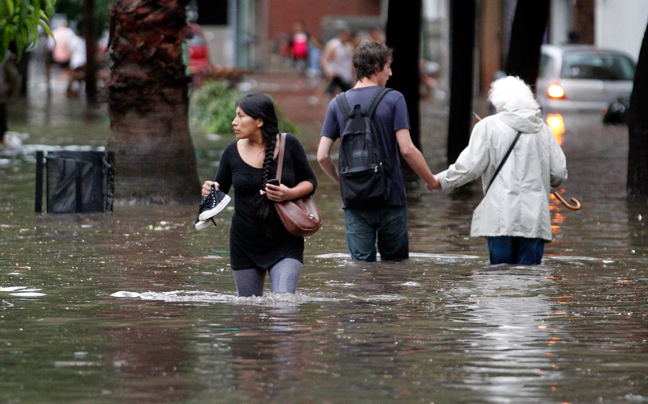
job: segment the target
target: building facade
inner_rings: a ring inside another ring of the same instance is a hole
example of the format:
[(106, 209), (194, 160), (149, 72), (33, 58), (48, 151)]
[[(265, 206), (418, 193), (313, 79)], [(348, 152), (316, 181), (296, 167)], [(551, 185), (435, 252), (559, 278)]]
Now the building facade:
[[(209, 43), (213, 64), (253, 69), (257, 71), (267, 71), (283, 67), (272, 61), (277, 58), (279, 40), (290, 35), (293, 23), (299, 20), (304, 22), (307, 32), (322, 43), (335, 34), (335, 28), (342, 22), (349, 27), (364, 30), (374, 25), (384, 25), (387, 18), (388, 0), (197, 0), (198, 23), (203, 27)], [(648, 0), (551, 0), (550, 19), (545, 42), (551, 44), (560, 44), (572, 41), (625, 51), (637, 60), (648, 21)], [(477, 90), (487, 90), (496, 72), (503, 69), (510, 38), (510, 31), (518, 0), (476, 0), (478, 5), (475, 62)], [(422, 0), (424, 5), (423, 46), (422, 57), (441, 65), (440, 87), (447, 83), (449, 35), (448, 9), (450, 0)]]
[(210, 45), (210, 55), (214, 65), (234, 66), (242, 68), (249, 68), (259, 71), (272, 70), (272, 55), (277, 52), (277, 42), (291, 33), (294, 21), (303, 21), (308, 33), (321, 42), (330, 39), (336, 21), (347, 21), (351, 27), (358, 24), (374, 24), (385, 19), (388, 0), (197, 0), (195, 13), (198, 17), (197, 22), (201, 26)]

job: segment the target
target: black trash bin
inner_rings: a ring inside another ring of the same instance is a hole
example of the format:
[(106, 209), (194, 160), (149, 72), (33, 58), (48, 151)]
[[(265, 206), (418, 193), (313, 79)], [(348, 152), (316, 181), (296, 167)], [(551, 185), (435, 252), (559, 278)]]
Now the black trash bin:
[(47, 213), (87, 213), (112, 212), (114, 196), (114, 152), (107, 153), (94, 151), (50, 151), (46, 153), (39, 151), (36, 157), (37, 161), (36, 184), (36, 197), (35, 212), (42, 213), (43, 175), (44, 163), (46, 171), (46, 195)]

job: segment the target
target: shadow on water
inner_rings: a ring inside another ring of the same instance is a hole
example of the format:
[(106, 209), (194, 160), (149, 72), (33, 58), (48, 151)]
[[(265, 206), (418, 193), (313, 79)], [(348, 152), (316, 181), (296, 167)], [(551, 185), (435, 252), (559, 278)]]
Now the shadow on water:
[[(105, 143), (108, 122), (100, 116), (92, 121), (96, 131), (70, 122), (48, 134), (38, 134), (28, 113), (11, 127), (28, 135), (20, 148), (0, 159), (0, 402), (96, 403), (218, 402), (319, 403), (593, 403), (648, 402), (648, 253), (645, 224), (648, 213), (646, 202), (622, 198), (623, 184), (619, 182), (627, 148), (621, 129), (604, 127), (594, 121), (564, 120), (567, 128), (563, 145), (569, 161), (570, 177), (563, 191), (582, 200), (584, 209), (571, 213), (555, 200), (551, 201), (554, 241), (546, 246), (546, 259), (539, 267), (489, 266), (485, 240), (469, 238), (472, 212), (480, 200), (479, 183), (454, 196), (427, 192), (418, 185), (411, 189), (409, 203), (411, 258), (403, 263), (352, 263), (346, 251), (344, 225), (337, 187), (315, 166), (320, 183), (317, 195), (326, 226), (306, 241), (305, 263), (298, 294), (237, 298), (228, 262), (228, 237), (232, 207), (219, 214), (217, 227), (199, 233), (192, 228), (198, 206), (117, 206), (113, 215), (33, 215), (34, 150), (45, 145), (99, 148)], [(194, 133), (201, 178), (210, 178), (216, 171), (215, 160), (230, 138)], [(313, 163), (317, 132), (300, 134)], [(432, 156), (443, 146), (443, 136), (436, 134), (425, 141)]]

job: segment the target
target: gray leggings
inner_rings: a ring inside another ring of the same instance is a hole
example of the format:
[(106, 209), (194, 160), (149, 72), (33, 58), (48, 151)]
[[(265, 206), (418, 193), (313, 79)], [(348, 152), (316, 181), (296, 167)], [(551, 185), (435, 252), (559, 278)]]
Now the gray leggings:
[[(271, 285), (271, 291), (274, 293), (295, 293), (297, 286), (299, 277), (301, 273), (302, 263), (296, 259), (288, 258), (284, 258), (278, 262), (268, 271), (270, 275)], [(257, 296), (262, 296), (264, 283), (266, 274), (266, 270), (257, 269), (253, 268), (233, 271), (235, 282), (237, 289), (238, 295), (242, 297)]]

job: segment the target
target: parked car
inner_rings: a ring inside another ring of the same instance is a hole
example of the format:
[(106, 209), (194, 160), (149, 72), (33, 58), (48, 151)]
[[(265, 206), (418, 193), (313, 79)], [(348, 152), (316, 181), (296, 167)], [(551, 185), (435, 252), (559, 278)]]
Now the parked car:
[(580, 45), (567, 45), (561, 46), (543, 45), (542, 50), (536, 95), (544, 113), (558, 113), (572, 111), (603, 111), (612, 103), (621, 98), (629, 97), (632, 90), (635, 68), (635, 63), (631, 57), (619, 51), (600, 49), (592, 46)]

